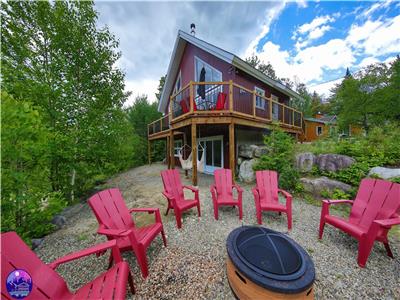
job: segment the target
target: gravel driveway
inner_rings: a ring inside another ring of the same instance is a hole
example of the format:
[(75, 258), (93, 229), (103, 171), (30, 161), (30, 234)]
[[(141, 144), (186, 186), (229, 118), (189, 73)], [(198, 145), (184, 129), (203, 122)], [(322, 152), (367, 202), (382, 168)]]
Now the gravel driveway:
[[(244, 189), (243, 202), (243, 222), (239, 221), (237, 209), (225, 208), (220, 209), (219, 221), (215, 221), (213, 217), (212, 203), (209, 187), (213, 177), (204, 175), (199, 178), (200, 195), (202, 218), (198, 219), (195, 209), (184, 215), (183, 227), (180, 231), (176, 228), (173, 213), (163, 219), (169, 247), (164, 248), (159, 236), (148, 249), (149, 269), (150, 275), (146, 280), (142, 280), (134, 255), (130, 252), (123, 255), (129, 263), (134, 274), (134, 279), (137, 292), (134, 296), (127, 294), (130, 299), (234, 299), (226, 279), (225, 268), (226, 251), (225, 246), (226, 238), (230, 231), (243, 224), (252, 225), (256, 223), (254, 202), (250, 185), (241, 185)], [(330, 226), (326, 226), (323, 240), (319, 242), (317, 235), (320, 213), (320, 208), (306, 203), (300, 199), (295, 199), (293, 203), (293, 229), (288, 235), (298, 242), (311, 255), (316, 268), (315, 295), (317, 299), (400, 299), (400, 238), (393, 235), (389, 238), (395, 259), (387, 257), (383, 245), (376, 242), (365, 269), (359, 268), (356, 261), (357, 255), (357, 240)], [(65, 227), (46, 237), (43, 244), (35, 251), (45, 262), (49, 262), (61, 256), (105, 240), (105, 238), (96, 234), (97, 222), (86, 202), (71, 208), (66, 214), (68, 219)], [(166, 167), (160, 163), (133, 169), (110, 179), (106, 186), (120, 188), (129, 207), (159, 207), (162, 213), (166, 212), (166, 200), (161, 196), (162, 184), (159, 172)], [(70, 289), (76, 289), (107, 268), (108, 254), (98, 258), (93, 256), (60, 266), (57, 271), (67, 280)], [(287, 233), (286, 216), (272, 213), (263, 213), (263, 224), (271, 229)], [(149, 214), (138, 218), (139, 223), (149, 222)], [(190, 179), (184, 179), (185, 184), (190, 184)]]

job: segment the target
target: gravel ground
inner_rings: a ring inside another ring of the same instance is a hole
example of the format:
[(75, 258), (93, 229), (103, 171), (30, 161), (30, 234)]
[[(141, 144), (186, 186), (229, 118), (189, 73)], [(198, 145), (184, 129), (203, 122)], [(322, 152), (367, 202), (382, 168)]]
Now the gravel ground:
[[(212, 180), (212, 176), (200, 176), (199, 182), (202, 216), (199, 220), (194, 209), (184, 215), (183, 227), (180, 231), (176, 228), (173, 213), (163, 219), (168, 245), (165, 249), (159, 236), (147, 250), (150, 276), (145, 280), (141, 278), (134, 254), (126, 251), (123, 256), (130, 264), (137, 291), (135, 295), (128, 294), (128, 298), (137, 299), (234, 299), (226, 278), (225, 267), (226, 252), (225, 245), (226, 238), (230, 231), (243, 224), (254, 225), (256, 221), (254, 203), (250, 185), (244, 185), (243, 206), (244, 215), (243, 222), (239, 221), (237, 209), (227, 208), (220, 209), (219, 221), (214, 220), (209, 186)], [(390, 240), (395, 259), (387, 257), (383, 245), (376, 242), (365, 269), (359, 268), (356, 262), (357, 252), (357, 241), (329, 225), (326, 226), (323, 241), (318, 241), (317, 232), (321, 207), (310, 205), (299, 199), (293, 201), (293, 229), (288, 235), (299, 243), (311, 256), (316, 267), (315, 295), (316, 299), (400, 299), (400, 238), (396, 235), (391, 235)], [(96, 234), (97, 222), (86, 202), (71, 208), (67, 213), (68, 221), (64, 228), (46, 237), (44, 243), (35, 251), (45, 262), (49, 262), (61, 256), (106, 240), (105, 238)], [(166, 167), (160, 163), (133, 169), (110, 179), (106, 186), (120, 188), (129, 207), (159, 207), (164, 214), (167, 201), (161, 196), (162, 184), (159, 172)], [(92, 256), (59, 267), (58, 270), (72, 290), (77, 288), (107, 269), (108, 254), (100, 257)], [(274, 230), (287, 233), (286, 216), (272, 213), (263, 213), (264, 225)], [(149, 214), (136, 219), (139, 224), (149, 223)], [(185, 184), (190, 184), (190, 180), (184, 179)]]

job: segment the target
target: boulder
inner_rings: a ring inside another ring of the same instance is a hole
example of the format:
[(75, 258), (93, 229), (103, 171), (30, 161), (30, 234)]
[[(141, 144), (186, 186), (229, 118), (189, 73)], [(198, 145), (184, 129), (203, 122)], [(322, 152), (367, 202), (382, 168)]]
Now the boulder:
[(374, 175), (379, 177), (383, 179), (389, 179), (397, 177), (400, 177), (400, 168), (392, 168), (394, 169), (382, 167), (377, 166), (379, 167), (374, 167), (369, 171), (368, 176)]
[(239, 179), (244, 182), (249, 183), (254, 182), (255, 178), (255, 170), (254, 172), (253, 167), (257, 162), (259, 160), (255, 159), (250, 159), (252, 160), (244, 160), (241, 164), (239, 170)]
[(253, 158), (255, 148), (257, 148), (257, 146), (255, 145), (241, 144), (243, 145), (239, 145), (238, 154), (239, 157), (241, 157), (249, 159)]
[(308, 192), (317, 197), (321, 197), (321, 192), (326, 191), (332, 192), (336, 189), (342, 190), (342, 191), (346, 192), (350, 192), (351, 188), (351, 186), (342, 182), (327, 178), (328, 177), (320, 177), (318, 178), (301, 178), (300, 181), (302, 184), (305, 191)]
[(312, 169), (316, 161), (316, 157), (313, 153), (309, 152), (304, 152), (306, 153), (301, 153), (296, 155), (296, 165), (297, 169), (301, 172), (308, 172), (312, 171)]
[(43, 243), (44, 239), (45, 238), (35, 238), (31, 240), (32, 245), (32, 249), (34, 249), (38, 247)]
[(345, 155), (333, 154), (320, 154), (322, 155), (318, 155), (316, 162), (320, 171), (329, 171), (334, 172), (347, 168), (352, 165), (355, 161), (354, 159), (350, 157)]
[(62, 215), (55, 215), (52, 220), (51, 223), (55, 225), (56, 225), (57, 229), (59, 229), (63, 227), (65, 225), (66, 221), (66, 217)]
[(270, 149), (266, 146), (256, 146), (256, 147), (253, 154), (255, 156), (253, 157), (259, 158), (264, 155), (268, 154), (269, 150)]

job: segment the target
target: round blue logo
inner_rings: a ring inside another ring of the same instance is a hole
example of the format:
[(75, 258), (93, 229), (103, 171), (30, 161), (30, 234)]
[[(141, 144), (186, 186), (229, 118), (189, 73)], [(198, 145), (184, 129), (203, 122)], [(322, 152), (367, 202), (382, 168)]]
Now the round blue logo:
[(30, 275), (24, 270), (20, 269), (16, 269), (9, 274), (7, 278), (6, 287), (8, 292), (12, 298), (19, 299), (23, 299), (29, 295), (32, 290), (32, 279)]

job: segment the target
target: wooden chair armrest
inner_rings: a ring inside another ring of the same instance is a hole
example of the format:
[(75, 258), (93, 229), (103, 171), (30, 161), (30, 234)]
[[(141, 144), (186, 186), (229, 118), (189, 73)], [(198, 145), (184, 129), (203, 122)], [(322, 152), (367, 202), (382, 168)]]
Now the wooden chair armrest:
[(372, 222), (376, 223), (381, 226), (386, 228), (390, 228), (392, 226), (396, 225), (400, 225), (400, 217), (394, 217), (396, 218), (392, 218), (380, 220), (375, 220)]
[(336, 200), (324, 199), (326, 200), (321, 200), (328, 205), (335, 204), (333, 205), (338, 204), (342, 204), (344, 203), (352, 205), (354, 201), (352, 200)]
[(158, 208), (133, 208), (129, 210), (130, 213), (137, 212), (148, 212), (146, 213), (151, 214), (155, 213), (155, 221), (158, 223), (162, 223), (161, 218), (160, 212)]
[(185, 186), (187, 185), (184, 186), (182, 187), (190, 190), (193, 192), (198, 192), (199, 190), (198, 189), (191, 186)]
[(119, 250), (117, 246), (116, 240), (111, 240), (106, 242), (93, 246), (89, 248), (72, 253), (65, 256), (57, 259), (48, 265), (49, 267), (53, 269), (57, 268), (60, 264), (66, 263), (92, 254), (96, 254), (101, 253), (106, 251), (104, 250), (111, 249), (112, 247), (115, 262), (117, 263), (122, 261), (121, 255)]
[(292, 198), (292, 195), (288, 192), (284, 190), (280, 189), (278, 189), (278, 193), (279, 191), (284, 197), (288, 198)]
[(234, 189), (235, 187), (238, 192), (239, 193), (243, 193), (243, 190), (239, 185), (235, 184), (233, 186)]

